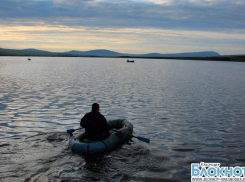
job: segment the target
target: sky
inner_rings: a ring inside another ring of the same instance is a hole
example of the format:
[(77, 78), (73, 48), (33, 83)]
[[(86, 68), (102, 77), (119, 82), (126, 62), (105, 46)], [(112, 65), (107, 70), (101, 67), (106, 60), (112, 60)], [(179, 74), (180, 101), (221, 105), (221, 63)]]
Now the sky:
[(186, 52), (215, 51), (223, 55), (238, 54), (245, 54), (245, 0), (0, 0), (0, 48), (20, 49), (33, 48), (57, 52), (76, 50), (84, 51), (98, 49), (107, 49), (123, 53), (177, 53)]

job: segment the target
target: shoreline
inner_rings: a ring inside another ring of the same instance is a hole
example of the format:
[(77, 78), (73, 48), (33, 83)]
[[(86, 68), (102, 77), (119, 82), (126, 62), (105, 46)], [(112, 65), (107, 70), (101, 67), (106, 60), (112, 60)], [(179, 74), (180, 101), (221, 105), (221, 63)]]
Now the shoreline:
[[(245, 56), (229, 56), (211, 57), (139, 57), (121, 56), (115, 56), (117, 57), (109, 56), (76, 56), (66, 55), (68, 56), (60, 55), (61, 56), (57, 55), (52, 56), (48, 55), (0, 55), (0, 57), (73, 57), (90, 58), (125, 58), (125, 59), (129, 58), (148, 59), (165, 59), (182, 60), (200, 61), (215, 61), (232, 62), (245, 62)], [(0, 61), (0, 65), (1, 67), (1, 63)]]

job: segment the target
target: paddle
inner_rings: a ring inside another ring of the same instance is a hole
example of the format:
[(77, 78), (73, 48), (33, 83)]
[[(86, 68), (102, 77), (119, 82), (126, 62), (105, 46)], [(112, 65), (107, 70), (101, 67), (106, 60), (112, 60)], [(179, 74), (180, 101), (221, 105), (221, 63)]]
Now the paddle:
[[(113, 129), (113, 131), (127, 135), (131, 137), (137, 138), (139, 140), (146, 143), (150, 143), (150, 139), (145, 138), (143, 137), (131, 135), (117, 130), (115, 129)], [(75, 132), (77, 130), (84, 129), (82, 128), (78, 128), (76, 129), (71, 129), (67, 130), (67, 133), (71, 135), (72, 135), (74, 131)]]
[(150, 139), (144, 138), (145, 137), (136, 136), (125, 133), (122, 132), (115, 129), (113, 129), (113, 131), (127, 135), (131, 137), (137, 138), (139, 140), (146, 143), (150, 143)]
[(71, 134), (77, 130), (84, 129), (82, 128), (78, 128), (76, 129), (71, 129), (67, 130), (67, 133), (71, 135), (73, 135)]

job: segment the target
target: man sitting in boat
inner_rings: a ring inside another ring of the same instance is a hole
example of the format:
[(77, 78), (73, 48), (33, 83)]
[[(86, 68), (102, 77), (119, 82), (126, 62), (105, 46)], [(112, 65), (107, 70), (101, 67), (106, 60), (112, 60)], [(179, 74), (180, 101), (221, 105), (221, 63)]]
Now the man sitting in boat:
[(100, 110), (99, 104), (98, 103), (94, 103), (93, 105), (92, 103), (92, 111), (84, 115), (84, 116), (81, 120), (80, 124), (82, 128), (85, 128), (85, 136), (87, 140), (92, 141), (97, 141), (105, 139), (109, 134), (110, 127), (107, 122), (104, 116), (99, 112)]

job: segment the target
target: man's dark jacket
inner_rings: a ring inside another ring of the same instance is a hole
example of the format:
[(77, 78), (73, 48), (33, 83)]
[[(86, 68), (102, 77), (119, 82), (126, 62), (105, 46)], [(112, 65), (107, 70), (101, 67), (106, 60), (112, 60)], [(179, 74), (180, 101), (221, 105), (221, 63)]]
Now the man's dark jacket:
[(107, 122), (104, 116), (98, 112), (94, 111), (93, 111), (84, 115), (84, 116), (81, 120), (80, 124), (82, 128), (85, 128), (85, 134), (87, 139), (93, 141), (103, 140), (103, 134), (104, 132), (108, 132), (110, 129), (110, 127)]

